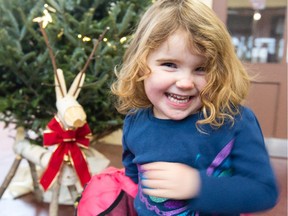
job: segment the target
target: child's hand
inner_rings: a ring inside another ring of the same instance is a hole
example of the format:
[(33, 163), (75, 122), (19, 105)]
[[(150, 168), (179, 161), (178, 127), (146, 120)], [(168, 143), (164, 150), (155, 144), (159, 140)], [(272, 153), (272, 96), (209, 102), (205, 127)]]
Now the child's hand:
[(164, 198), (175, 199), (181, 200), (184, 199), (190, 199), (194, 197), (199, 193), (200, 187), (200, 177), (199, 172), (195, 169), (184, 164), (179, 163), (165, 162), (155, 162), (147, 164), (141, 166), (141, 169), (143, 169), (143, 178), (141, 182), (143, 186), (143, 192), (148, 195)]

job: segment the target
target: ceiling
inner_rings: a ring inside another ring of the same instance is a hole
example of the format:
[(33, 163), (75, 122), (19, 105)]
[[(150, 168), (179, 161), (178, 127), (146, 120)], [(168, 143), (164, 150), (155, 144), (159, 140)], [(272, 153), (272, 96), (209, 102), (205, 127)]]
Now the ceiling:
[[(228, 7), (232, 8), (245, 7), (251, 8), (251, 5), (250, 0), (227, 0), (228, 4)], [(266, 8), (283, 7), (287, 7), (287, 0), (266, 0)]]

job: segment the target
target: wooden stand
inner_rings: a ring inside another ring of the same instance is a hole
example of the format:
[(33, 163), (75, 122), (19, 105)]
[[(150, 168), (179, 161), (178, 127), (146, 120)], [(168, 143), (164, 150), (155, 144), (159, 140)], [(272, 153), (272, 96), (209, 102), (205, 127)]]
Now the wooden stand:
[[(21, 142), (24, 137), (22, 130), (17, 130), (16, 140), (14, 145), (14, 149), (16, 156), (13, 163), (0, 188), (0, 200), (4, 193), (11, 182), (22, 160), (25, 159), (28, 161), (33, 182), (34, 193), (36, 200), (40, 202), (43, 201), (43, 191), (40, 187), (38, 182), (38, 178), (36, 169), (36, 165), (41, 165), (39, 166), (45, 167), (46, 162), (43, 162), (43, 157), (50, 157), (51, 152), (39, 146), (31, 144)], [(59, 197), (61, 184), (64, 178), (68, 177), (63, 175), (63, 170), (70, 167), (69, 163), (65, 162), (52, 186), (52, 198), (49, 207), (49, 216), (57, 216), (58, 214)], [(76, 186), (76, 179), (75, 181), (71, 181), (67, 184), (65, 184), (68, 188), (70, 195), (75, 202), (79, 194), (78, 194)]]
[(11, 181), (15, 175), (16, 172), (19, 166), (22, 159), (22, 157), (18, 155), (16, 155), (16, 157), (10, 169), (10, 170), (6, 176), (4, 180), (4, 181), (0, 187), (0, 198), (1, 200), (2, 196), (9, 185)]
[[(52, 198), (49, 207), (49, 216), (57, 216), (58, 214), (58, 203), (62, 179), (63, 177), (62, 173), (61, 171), (57, 178), (52, 187), (53, 187), (52, 192)], [(1, 199), (5, 191), (9, 185), (15, 175), (16, 172), (23, 158), (22, 156), (17, 155), (4, 181), (0, 187), (0, 199)], [(33, 182), (34, 194), (36, 198), (37, 201), (39, 202), (43, 201), (43, 193), (39, 186), (37, 173), (36, 169), (36, 165), (28, 160), (29, 165)], [(75, 185), (67, 185), (68, 189), (73, 200), (76, 200), (79, 195), (78, 193)], [(64, 166), (70, 166), (65, 164)]]

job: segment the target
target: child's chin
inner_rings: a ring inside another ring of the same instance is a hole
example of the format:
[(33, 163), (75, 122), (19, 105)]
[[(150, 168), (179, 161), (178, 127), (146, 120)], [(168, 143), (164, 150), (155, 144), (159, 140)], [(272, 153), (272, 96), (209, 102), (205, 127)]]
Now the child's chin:
[(180, 111), (178, 112), (172, 113), (169, 115), (169, 119), (176, 120), (180, 120), (184, 119), (192, 114), (189, 112), (184, 112)]

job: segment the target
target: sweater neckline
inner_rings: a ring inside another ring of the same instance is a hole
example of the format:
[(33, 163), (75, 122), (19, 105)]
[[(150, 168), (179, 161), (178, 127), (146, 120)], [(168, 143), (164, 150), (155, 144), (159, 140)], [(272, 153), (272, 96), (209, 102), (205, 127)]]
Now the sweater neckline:
[(153, 112), (153, 108), (151, 107), (149, 108), (148, 108), (147, 112), (148, 118), (150, 121), (157, 122), (163, 124), (177, 124), (183, 122), (194, 120), (195, 122), (196, 124), (196, 122), (200, 117), (200, 112), (198, 112), (194, 114), (192, 114), (183, 119), (179, 120), (165, 119), (160, 119), (154, 116)]

